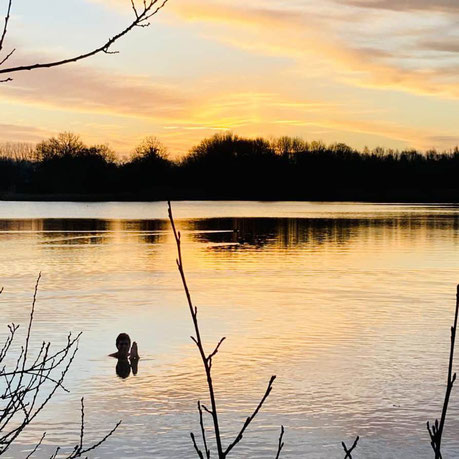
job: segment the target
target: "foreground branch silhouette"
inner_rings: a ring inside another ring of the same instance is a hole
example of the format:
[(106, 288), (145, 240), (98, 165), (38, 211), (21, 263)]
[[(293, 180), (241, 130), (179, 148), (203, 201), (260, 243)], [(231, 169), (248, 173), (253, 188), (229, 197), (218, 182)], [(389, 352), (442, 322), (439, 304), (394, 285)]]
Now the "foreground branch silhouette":
[[(73, 337), (71, 333), (67, 337), (67, 343), (57, 351), (51, 351), (51, 343), (42, 342), (40, 349), (35, 357), (31, 357), (29, 347), (39, 284), (41, 277), (41, 272), (36, 281), (31, 310), (24, 343), (21, 347), (17, 358), (11, 359), (9, 355), (19, 326), (14, 324), (8, 325), (9, 333), (0, 351), (0, 455), (4, 454), (24, 430), (30, 425), (49, 402), (58, 389), (68, 392), (62, 383), (73, 361), (78, 349), (78, 343), (81, 333)], [(94, 449), (107, 440), (120, 425), (121, 421), (116, 424), (114, 428), (99, 441), (91, 446), (84, 446), (84, 403), (82, 398), (81, 403), (81, 425), (79, 442), (69, 455), (63, 455), (68, 459), (77, 458)], [(31, 457), (39, 447), (46, 436), (46, 431), (38, 443), (27, 457)], [(62, 449), (58, 447), (51, 458), (56, 458)]]
[(457, 287), (455, 313), (453, 326), (451, 328), (451, 336), (450, 351), (446, 390), (440, 421), (440, 423), (437, 418), (432, 426), (427, 421), (427, 428), (431, 441), (431, 445), (435, 455), (435, 459), (442, 459), (441, 446), (447, 411), (450, 397), (453, 386), (456, 380), (456, 373), (452, 373), (454, 357), (454, 351), (458, 318), (459, 306), (459, 284)]
[[(106, 41), (101, 45), (87, 52), (64, 59), (42, 63), (37, 63), (6, 68), (0, 68), (0, 74), (9, 74), (17, 72), (34, 70), (42, 68), (49, 68), (63, 65), (85, 59), (100, 53), (113, 54), (119, 53), (116, 51), (111, 51), (110, 48), (114, 43), (136, 27), (147, 27), (151, 24), (148, 21), (164, 7), (168, 0), (145, 0), (139, 1), (137, 5), (135, 0), (130, 0), (131, 6), (134, 13), (134, 19), (127, 27)], [(5, 39), (8, 32), (8, 27), (11, 16), (12, 4), (13, 0), (8, 0), (8, 4), (4, 20), (3, 29), (0, 36), (0, 54), (1, 54), (4, 48)], [(16, 49), (14, 48), (3, 57), (0, 56), (0, 67), (15, 53)], [(0, 82), (8, 82), (13, 80), (8, 76), (7, 78), (0, 80)]]
[[(198, 407), (202, 439), (204, 450), (204, 454), (198, 445), (194, 434), (190, 433), (194, 448), (197, 454), (200, 459), (208, 459), (212, 456), (208, 446), (205, 427), (203, 419), (203, 408), (211, 417), (213, 422), (216, 446), (218, 459), (225, 459), (233, 449), (242, 439), (245, 432), (261, 408), (271, 392), (273, 383), (276, 378), (275, 374), (271, 377), (266, 390), (263, 396), (252, 414), (247, 417), (240, 431), (231, 443), (225, 449), (222, 442), (216, 400), (211, 371), (212, 367), (212, 360), (218, 352), (221, 345), (226, 338), (222, 337), (211, 353), (207, 354), (202, 341), (198, 321), (198, 309), (193, 305), (190, 292), (186, 280), (183, 264), (181, 249), (181, 234), (176, 228), (172, 213), (171, 203), (168, 201), (168, 213), (177, 247), (177, 251), (178, 257), (176, 261), (186, 296), (195, 331), (195, 336), (191, 336), (198, 349), (205, 370), (211, 406), (210, 409), (203, 405), (198, 400)], [(278, 445), (278, 449), (276, 457), (278, 459), (284, 444), (282, 440), (284, 432), (284, 428), (282, 426)]]
[(357, 436), (353, 444), (349, 449), (344, 442), (341, 443), (343, 448), (345, 452), (345, 456), (344, 459), (352, 459), (352, 455), (351, 454), (356, 447), (358, 443), (359, 439), (359, 436)]

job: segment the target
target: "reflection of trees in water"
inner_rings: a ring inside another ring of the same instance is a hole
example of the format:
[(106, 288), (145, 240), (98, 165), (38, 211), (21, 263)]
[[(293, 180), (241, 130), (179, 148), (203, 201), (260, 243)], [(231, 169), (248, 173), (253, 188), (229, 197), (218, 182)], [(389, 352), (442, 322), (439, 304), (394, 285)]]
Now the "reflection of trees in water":
[[(261, 249), (268, 246), (283, 249), (304, 245), (313, 248), (329, 246), (345, 246), (353, 240), (380, 240), (384, 238), (407, 237), (411, 239), (425, 239), (438, 238), (438, 231), (449, 232), (448, 237), (454, 240), (459, 236), (459, 216), (448, 214), (410, 214), (347, 218), (218, 218), (182, 220), (179, 227), (189, 232), (187, 237), (196, 242), (210, 244), (208, 249), (214, 251), (236, 251), (248, 249)], [(141, 243), (158, 245), (164, 243), (168, 236), (170, 229), (166, 220), (115, 220), (93, 219), (48, 219), (16, 220), (0, 220), (0, 231), (23, 232), (35, 232), (42, 243), (55, 248), (68, 246), (108, 244), (116, 238), (122, 237), (127, 240), (134, 238)]]
[(0, 220), (0, 231), (5, 232), (16, 232), (35, 233), (42, 243), (51, 245), (100, 244), (106, 241), (105, 234), (110, 228), (110, 222), (106, 220), (94, 219), (57, 219), (53, 219)]
[[(247, 245), (261, 247), (265, 245), (276, 237), (275, 220), (271, 219), (233, 218), (215, 218), (217, 219), (194, 220), (187, 222), (186, 230), (192, 231), (191, 236), (195, 241), (216, 244), (235, 244), (233, 248), (238, 246)], [(228, 249), (232, 246), (224, 246), (224, 249)]]
[(141, 233), (139, 236), (140, 241), (149, 244), (157, 244), (163, 242), (167, 236), (169, 230), (169, 226), (167, 221), (163, 220), (133, 220), (129, 221), (123, 221), (122, 226), (124, 231), (135, 232)]
[(41, 231), (40, 236), (44, 240), (41, 242), (51, 245), (99, 245), (107, 242), (106, 232), (110, 230), (110, 222), (106, 220), (94, 219), (43, 219), (41, 225)]
[(412, 238), (427, 238), (434, 237), (434, 231), (450, 231), (453, 239), (458, 239), (459, 221), (459, 216), (453, 215), (433, 215), (404, 215), (364, 218), (366, 217), (350, 218), (220, 218), (200, 220), (192, 220), (187, 222), (186, 229), (196, 232), (190, 235), (195, 241), (213, 244), (209, 249), (215, 251), (229, 251), (242, 250), (246, 248), (262, 248), (268, 245), (280, 248), (288, 248), (301, 245), (319, 247), (327, 245), (336, 246), (343, 246), (355, 239), (377, 239), (400, 236), (404, 234)]
[(119, 220), (51, 218), (53, 219), (0, 220), (0, 231), (23, 232), (31, 232), (36, 233), (43, 243), (51, 246), (72, 245), (96, 245), (108, 243), (112, 237), (120, 234), (129, 237), (138, 237), (142, 243), (156, 244), (163, 241), (168, 230), (168, 225), (166, 221), (158, 220)]
[(348, 224), (340, 220), (318, 219), (272, 218), (223, 218), (219, 219), (200, 220), (190, 221), (187, 229), (198, 231), (191, 235), (196, 241), (215, 244), (210, 250), (240, 250), (246, 248), (260, 248), (270, 245), (285, 248), (301, 244), (311, 244), (318, 245), (332, 241), (344, 244), (351, 236), (351, 229)]

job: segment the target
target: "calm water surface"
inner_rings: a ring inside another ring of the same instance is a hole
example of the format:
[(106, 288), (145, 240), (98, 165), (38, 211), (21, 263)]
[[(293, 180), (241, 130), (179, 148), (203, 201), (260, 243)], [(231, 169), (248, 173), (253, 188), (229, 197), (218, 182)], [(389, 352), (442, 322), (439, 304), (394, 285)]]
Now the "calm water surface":
[[(235, 458), (274, 458), (280, 424), (286, 427), (284, 458), (343, 458), (340, 441), (351, 443), (357, 433), (362, 438), (354, 458), (432, 458), (425, 422), (441, 415), (456, 284), (459, 280), (459, 208), (452, 206), (428, 206), (316, 203), (178, 202), (173, 205), (178, 225), (182, 231), (185, 268), (205, 339), (210, 349), (222, 336), (228, 337), (214, 362), (214, 376), (225, 442), (237, 431), (262, 394), (272, 373), (278, 377), (267, 403), (234, 453)], [(35, 457), (48, 457), (58, 444), (72, 449), (79, 437), (79, 399), (85, 395), (88, 442), (98, 439), (120, 419), (124, 421), (118, 432), (90, 457), (147, 458), (193, 458), (194, 454), (188, 432), (199, 431), (196, 401), (206, 399), (206, 385), (197, 352), (191, 340), (192, 326), (175, 263), (175, 246), (167, 219), (166, 203), (0, 203), (0, 284), (6, 288), (0, 297), (4, 337), (7, 322), (26, 323), (37, 273), (42, 272), (33, 339), (34, 349), (45, 339), (57, 344), (65, 342), (67, 331), (82, 332), (80, 348), (66, 382), (71, 394), (58, 394), (12, 451), (10, 457), (24, 457), (45, 430), (47, 440)], [(122, 379), (115, 374), (115, 361), (106, 356), (115, 350), (114, 339), (123, 330), (138, 342), (141, 357), (137, 375)], [(452, 397), (445, 438), (445, 457), (459, 457), (459, 391), (455, 390)]]

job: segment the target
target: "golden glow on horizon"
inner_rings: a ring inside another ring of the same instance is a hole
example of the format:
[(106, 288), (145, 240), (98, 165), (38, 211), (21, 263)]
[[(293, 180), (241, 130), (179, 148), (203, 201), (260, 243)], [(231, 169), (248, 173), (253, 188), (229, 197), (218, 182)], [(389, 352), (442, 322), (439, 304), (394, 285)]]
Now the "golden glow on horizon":
[[(429, 11), (429, 18), (421, 11), (405, 11), (359, 7), (352, 0), (343, 0), (341, 5), (329, 0), (316, 7), (311, 0), (303, 0), (289, 7), (272, 0), (266, 3), (256, 2), (249, 7), (239, 1), (178, 0), (170, 2), (149, 29), (135, 31), (120, 45), (122, 53), (75, 65), (16, 76), (14, 82), (0, 87), (0, 141), (37, 141), (61, 131), (74, 131), (89, 143), (107, 142), (122, 154), (129, 152), (146, 135), (156, 135), (176, 156), (185, 153), (203, 138), (227, 130), (249, 137), (291, 135), (328, 142), (345, 142), (356, 147), (383, 145), (387, 147), (450, 148), (459, 142), (455, 121), (459, 115), (459, 81), (456, 75), (454, 55), (445, 53), (448, 27), (454, 18), (452, 13)], [(88, 14), (112, 15), (123, 25), (133, 12), (127, 1), (89, 0), (84, 7)], [(22, 36), (12, 35), (13, 42), (21, 41), (20, 59), (33, 59), (43, 53), (21, 26)], [(446, 32), (433, 43), (430, 30), (436, 27)], [(35, 20), (19, 11), (22, 22)], [(101, 31), (110, 34), (114, 25)], [(395, 33), (386, 35), (390, 25)], [(428, 58), (423, 48), (429, 46)]]

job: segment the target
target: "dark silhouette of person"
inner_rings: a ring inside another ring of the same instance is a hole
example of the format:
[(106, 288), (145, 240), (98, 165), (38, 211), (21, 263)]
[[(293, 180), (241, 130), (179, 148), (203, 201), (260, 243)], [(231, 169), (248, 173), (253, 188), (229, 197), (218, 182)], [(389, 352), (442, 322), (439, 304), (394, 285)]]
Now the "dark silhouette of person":
[(131, 371), (131, 367), (130, 363), (128, 359), (118, 359), (116, 366), (116, 373), (121, 379), (125, 379), (129, 376)]
[(126, 333), (120, 333), (116, 339), (116, 344), (117, 352), (110, 354), (110, 356), (115, 358), (122, 359), (127, 359), (128, 358), (131, 346), (131, 340), (128, 334)]
[(109, 355), (112, 357), (117, 358), (116, 373), (120, 378), (125, 379), (130, 375), (131, 369), (134, 375), (136, 375), (138, 371), (138, 361), (139, 359), (137, 343), (133, 342), (131, 348), (131, 339), (127, 333), (120, 333), (116, 339), (117, 352)]

